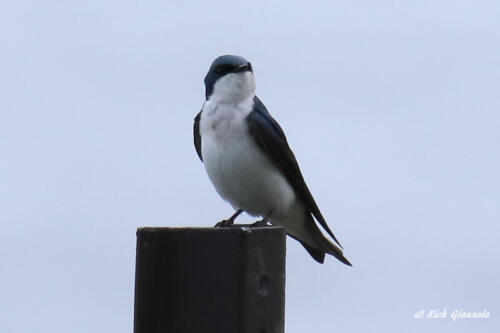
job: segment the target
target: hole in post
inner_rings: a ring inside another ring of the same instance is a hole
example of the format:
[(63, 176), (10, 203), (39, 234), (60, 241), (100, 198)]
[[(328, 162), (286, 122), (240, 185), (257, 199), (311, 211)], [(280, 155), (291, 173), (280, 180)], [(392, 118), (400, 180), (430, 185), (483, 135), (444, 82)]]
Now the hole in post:
[(269, 277), (265, 274), (261, 274), (259, 279), (258, 288), (258, 292), (259, 294), (264, 296), (268, 295), (269, 291)]

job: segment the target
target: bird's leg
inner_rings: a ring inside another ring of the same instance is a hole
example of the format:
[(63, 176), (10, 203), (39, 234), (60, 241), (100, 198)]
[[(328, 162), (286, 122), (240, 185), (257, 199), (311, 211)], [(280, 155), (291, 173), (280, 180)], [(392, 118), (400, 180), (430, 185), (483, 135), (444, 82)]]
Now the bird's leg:
[(269, 226), (268, 223), (268, 217), (264, 217), (263, 219), (251, 224), (250, 227), (264, 227)]
[(238, 209), (229, 219), (223, 220), (215, 224), (215, 228), (225, 227), (229, 227), (233, 225), (234, 224), (234, 220), (244, 211), (242, 209)]

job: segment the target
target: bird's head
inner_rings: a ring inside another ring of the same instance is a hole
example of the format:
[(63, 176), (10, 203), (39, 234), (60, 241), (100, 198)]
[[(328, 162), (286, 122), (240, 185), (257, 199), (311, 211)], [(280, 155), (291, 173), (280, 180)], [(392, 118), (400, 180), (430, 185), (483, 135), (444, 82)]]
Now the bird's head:
[(255, 94), (255, 80), (250, 62), (242, 57), (231, 55), (223, 55), (214, 60), (205, 78), (206, 99), (218, 102), (233, 102), (237, 103), (251, 97)]

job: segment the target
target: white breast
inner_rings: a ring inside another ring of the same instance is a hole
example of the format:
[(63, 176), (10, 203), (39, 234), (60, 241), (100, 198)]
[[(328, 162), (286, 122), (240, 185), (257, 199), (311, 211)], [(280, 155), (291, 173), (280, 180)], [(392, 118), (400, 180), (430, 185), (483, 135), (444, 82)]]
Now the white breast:
[(200, 131), (202, 142), (202, 152), (203, 162), (208, 175), (218, 193), (236, 209), (242, 209), (254, 216), (282, 216), (287, 214), (295, 200), (295, 193), (287, 181), (260, 150), (256, 145), (249, 133), (245, 119), (252, 109), (253, 103), (253, 97), (238, 104), (218, 104), (208, 101), (204, 105), (200, 121)]

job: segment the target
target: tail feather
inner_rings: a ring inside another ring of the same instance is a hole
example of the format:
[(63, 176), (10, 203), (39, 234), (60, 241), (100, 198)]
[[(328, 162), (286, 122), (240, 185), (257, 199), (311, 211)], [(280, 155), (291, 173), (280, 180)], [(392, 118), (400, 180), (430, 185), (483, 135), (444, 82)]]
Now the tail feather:
[(326, 253), (330, 254), (346, 265), (351, 266), (353, 265), (344, 257), (342, 248), (336, 245), (325, 236), (319, 228), (310, 212), (305, 209), (301, 205), (297, 205), (289, 215), (278, 219), (271, 220), (271, 223), (282, 226), (284, 227), (288, 235), (300, 242), (310, 255), (315, 260), (319, 263), (324, 263)]
[(318, 250), (310, 246), (306, 243), (300, 240), (298, 240), (302, 245), (315, 260), (319, 263), (323, 264), (325, 259), (325, 252), (323, 251)]
[(335, 249), (327, 249), (327, 253), (328, 253), (334, 256), (340, 261), (345, 264), (349, 266), (353, 266), (352, 265), (343, 254), (343, 252), (337, 248), (333, 248)]
[[(340, 261), (349, 266), (353, 266), (345, 257), (341, 248), (340, 248), (327, 239), (322, 232), (321, 232), (310, 214), (309, 213), (306, 222), (306, 227), (310, 232), (315, 242), (315, 246), (311, 246), (311, 244), (307, 244), (307, 248), (301, 240), (302, 244), (315, 260), (321, 263), (324, 261), (325, 252), (335, 257)], [(323, 261), (318, 261), (315, 255), (319, 258), (322, 256), (318, 256), (318, 252), (320, 253), (322, 252)], [(313, 248), (314, 250), (313, 252), (308, 248)], [(314, 256), (312, 252), (316, 253)]]

